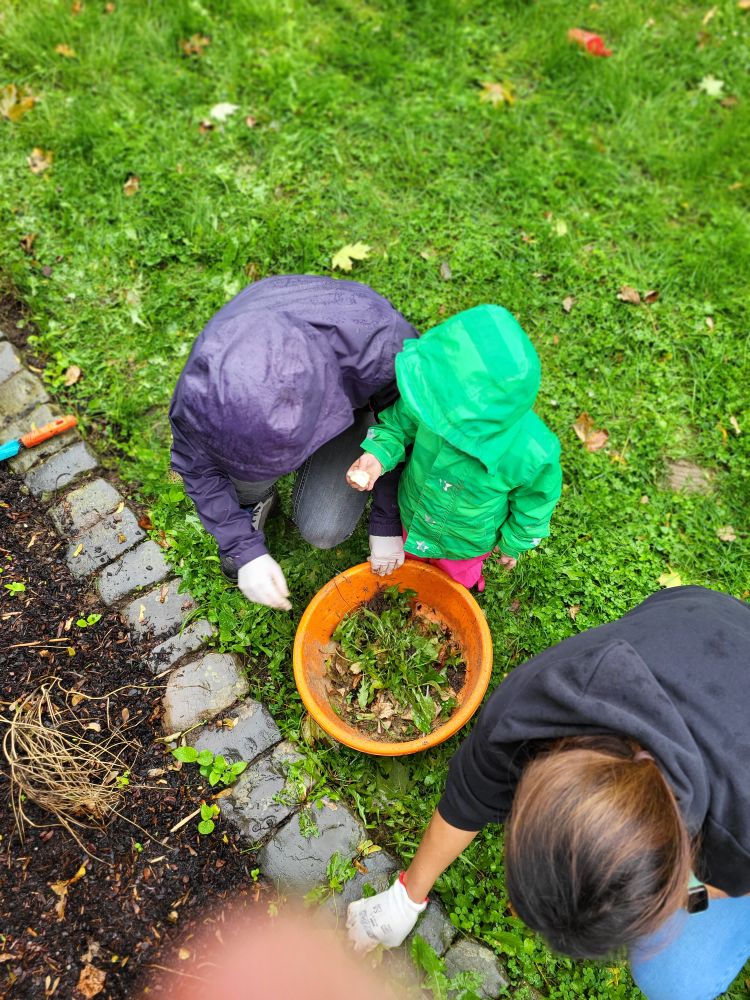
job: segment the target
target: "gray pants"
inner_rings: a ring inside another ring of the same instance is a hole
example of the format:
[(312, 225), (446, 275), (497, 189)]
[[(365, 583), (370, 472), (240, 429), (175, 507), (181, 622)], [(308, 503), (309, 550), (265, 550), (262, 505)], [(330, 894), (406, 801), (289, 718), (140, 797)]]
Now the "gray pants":
[[(352, 534), (363, 512), (369, 493), (356, 491), (347, 484), (345, 476), (347, 470), (362, 452), (361, 443), (375, 418), (369, 409), (354, 411), (354, 423), (342, 433), (323, 445), (307, 459), (296, 473), (292, 497), (293, 518), (301, 534), (309, 544), (321, 549), (332, 549)], [(251, 507), (270, 496), (276, 480), (251, 483), (232, 479), (241, 507)]]

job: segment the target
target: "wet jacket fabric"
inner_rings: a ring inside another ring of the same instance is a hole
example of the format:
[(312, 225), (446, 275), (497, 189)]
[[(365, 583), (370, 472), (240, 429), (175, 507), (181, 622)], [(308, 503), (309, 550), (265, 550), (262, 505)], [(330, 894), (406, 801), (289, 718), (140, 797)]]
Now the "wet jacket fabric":
[[(253, 529), (250, 514), (240, 508), (230, 478), (251, 483), (274, 479), (298, 469), (310, 455), (353, 423), (353, 410), (370, 405), (377, 411), (397, 398), (393, 360), (407, 338), (416, 337), (416, 331), (386, 299), (361, 283), (324, 277), (297, 275), (267, 278), (244, 289), (211, 319), (197, 339), (175, 388), (170, 413), (173, 437), (172, 466), (181, 476), (205, 528), (217, 539), (222, 555), (233, 556), (239, 566), (266, 552), (263, 534)], [(373, 534), (397, 535), (400, 529), (393, 476), (373, 496), (370, 530)]]
[(376, 456), (386, 472), (402, 460), (409, 445), (414, 447), (400, 480), (398, 497), (406, 538), (405, 551), (427, 558), (464, 559), (491, 551), (498, 543), (503, 553), (514, 557), (538, 544), (549, 532), (550, 518), (561, 491), (560, 442), (532, 410), (540, 382), (540, 364), (535, 349), (511, 313), (496, 305), (483, 305), (460, 313), (424, 334), (419, 340), (407, 341), (396, 359), (396, 376), (401, 398), (381, 415), (379, 423), (370, 430), (362, 448)]
[(750, 607), (736, 598), (699, 587), (681, 587), (658, 592), (618, 620), (571, 637), (516, 667), (492, 694), (471, 733), (451, 760), (448, 783), (438, 808), (447, 823), (468, 831), (506, 820), (523, 767), (538, 751), (541, 742), (567, 736), (615, 733), (631, 737), (652, 754), (673, 789), (690, 835), (700, 837), (699, 877), (734, 896), (750, 893)]

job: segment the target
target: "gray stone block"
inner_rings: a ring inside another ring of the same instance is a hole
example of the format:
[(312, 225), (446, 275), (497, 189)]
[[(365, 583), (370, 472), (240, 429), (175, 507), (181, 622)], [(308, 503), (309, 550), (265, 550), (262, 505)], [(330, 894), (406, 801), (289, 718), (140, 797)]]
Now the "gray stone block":
[(79, 441), (70, 448), (57, 452), (41, 464), (35, 466), (25, 477), (25, 483), (34, 495), (39, 496), (59, 490), (87, 471), (97, 468), (98, 462), (83, 442)]
[[(258, 760), (246, 769), (232, 788), (232, 793), (221, 800), (222, 814), (235, 825), (247, 839), (253, 842), (260, 842), (293, 813), (298, 806), (296, 790), (288, 784), (287, 767), (290, 762), (302, 759), (291, 743), (285, 742), (275, 747), (271, 754)], [(298, 822), (293, 816), (289, 824), (293, 826)], [(203, 749), (198, 742), (195, 747)]]
[(231, 654), (209, 653), (178, 668), (170, 675), (163, 701), (164, 711), (163, 724), (167, 733), (185, 730), (197, 723), (209, 720), (228, 708), (238, 699), (246, 696), (249, 685), (239, 666), (238, 658)]
[(246, 700), (230, 712), (226, 719), (235, 720), (235, 724), (232, 728), (217, 724), (208, 726), (200, 732), (192, 742), (198, 750), (208, 749), (232, 762), (243, 760), (250, 762), (281, 741), (281, 734), (267, 709), (261, 703), (251, 700)]
[(302, 835), (296, 817), (274, 835), (259, 853), (259, 864), (264, 876), (276, 883), (286, 892), (304, 894), (316, 886), (325, 883), (327, 866), (333, 854), (337, 852), (344, 857), (354, 857), (358, 843), (367, 838), (365, 830), (342, 804), (325, 801), (322, 809), (313, 809), (312, 814), (319, 831), (318, 837), (306, 837)]
[(20, 371), (22, 367), (20, 357), (10, 343), (3, 340), (0, 344), (0, 383), (4, 382), (13, 375)]
[(384, 951), (382, 961), (382, 971), (396, 996), (401, 1000), (424, 1000), (426, 993), (421, 990), (421, 984), (422, 976), (414, 964), (409, 953), (402, 947)]
[(214, 628), (207, 620), (202, 619), (192, 623), (179, 633), (169, 638), (158, 645), (149, 653), (148, 662), (149, 670), (154, 674), (159, 674), (167, 670), (187, 655), (200, 649), (206, 639), (213, 634)]
[(107, 604), (111, 604), (131, 594), (140, 587), (148, 586), (166, 577), (169, 569), (159, 548), (152, 540), (146, 540), (102, 571), (98, 579), (98, 587), (101, 598)]
[(180, 580), (169, 580), (153, 590), (140, 595), (124, 609), (123, 617), (138, 637), (149, 634), (157, 638), (176, 633), (180, 628), (184, 619), (197, 606), (189, 593), (179, 591)]
[(496, 1000), (510, 984), (496, 955), (488, 948), (470, 939), (461, 939), (450, 947), (445, 956), (445, 965), (446, 973), (451, 979), (460, 971), (476, 971), (483, 977), (483, 984), (478, 994), (485, 1000)]
[(98, 478), (70, 492), (58, 503), (50, 509), (49, 514), (59, 534), (72, 536), (80, 534), (92, 527), (106, 515), (113, 512), (123, 500), (121, 494), (106, 480)]
[(0, 385), (0, 427), (3, 427), (23, 414), (36, 405), (49, 401), (49, 397), (39, 380), (23, 369), (11, 377)]
[(139, 526), (136, 518), (127, 507), (121, 511), (109, 515), (81, 534), (75, 536), (69, 545), (66, 558), (67, 564), (73, 576), (79, 579), (84, 578), (117, 558), (146, 536)]
[(443, 905), (437, 900), (431, 899), (427, 908), (420, 916), (414, 929), (404, 942), (404, 947), (410, 950), (414, 936), (418, 935), (425, 939), (426, 941), (439, 956), (444, 954), (458, 934), (457, 928), (453, 925)]

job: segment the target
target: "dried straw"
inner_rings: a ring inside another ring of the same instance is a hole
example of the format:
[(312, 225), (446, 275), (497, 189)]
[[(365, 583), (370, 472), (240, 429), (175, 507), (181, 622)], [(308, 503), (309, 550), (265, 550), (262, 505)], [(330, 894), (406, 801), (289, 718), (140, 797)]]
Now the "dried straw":
[(123, 791), (116, 783), (117, 775), (129, 769), (124, 755), (132, 745), (120, 733), (106, 732), (99, 742), (93, 742), (86, 734), (85, 722), (76, 717), (67, 705), (61, 710), (51, 697), (58, 680), (53, 679), (11, 706), (14, 715), (0, 717), (7, 728), (3, 738), (2, 749), (9, 767), (12, 805), (19, 835), (23, 841), (26, 824), (33, 827), (45, 826), (28, 817), (24, 807), (26, 801), (33, 802), (49, 813), (83, 846), (75, 828), (103, 828), (117, 812)]

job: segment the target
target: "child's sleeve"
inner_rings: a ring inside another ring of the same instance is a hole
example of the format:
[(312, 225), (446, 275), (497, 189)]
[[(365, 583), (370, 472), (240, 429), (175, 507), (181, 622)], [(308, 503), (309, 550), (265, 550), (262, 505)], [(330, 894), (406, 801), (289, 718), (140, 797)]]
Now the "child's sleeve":
[(388, 472), (404, 459), (407, 446), (413, 442), (417, 431), (417, 423), (401, 398), (378, 415), (378, 422), (369, 429), (366, 437), (361, 446), (363, 450), (372, 454), (380, 461), (384, 472)]
[(560, 465), (556, 458), (541, 466), (531, 481), (511, 491), (509, 498), (509, 514), (501, 530), (500, 550), (503, 554), (517, 558), (522, 552), (535, 547), (550, 533), (549, 527), (552, 514), (561, 493), (562, 483), (562, 474)]

